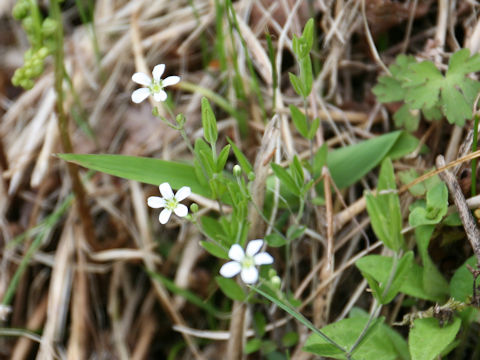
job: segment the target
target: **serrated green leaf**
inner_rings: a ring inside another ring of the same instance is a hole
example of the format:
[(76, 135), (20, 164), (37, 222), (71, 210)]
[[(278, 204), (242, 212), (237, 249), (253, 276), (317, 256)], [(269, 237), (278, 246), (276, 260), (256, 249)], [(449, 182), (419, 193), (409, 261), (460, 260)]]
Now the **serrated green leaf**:
[(465, 119), (472, 118), (472, 110), (470, 104), (468, 104), (465, 98), (455, 87), (446, 86), (441, 90), (442, 110), (446, 117), (449, 123), (458, 125), (459, 126), (463, 126), (465, 123)]
[[(398, 176), (401, 182), (405, 185), (410, 183), (416, 179), (418, 178), (418, 174), (415, 169), (408, 169), (410, 170), (401, 171), (397, 173)], [(408, 191), (413, 195), (418, 197), (424, 195), (426, 192), (425, 183), (421, 182), (409, 188)]]
[(426, 108), (422, 109), (422, 112), (426, 119), (430, 121), (435, 120), (441, 120), (443, 116), (441, 107), (437, 105), (431, 108)]
[(393, 116), (394, 122), (396, 127), (404, 127), (406, 131), (413, 132), (417, 130), (419, 125), (420, 118), (420, 114), (419, 110), (414, 109), (410, 109), (410, 107), (408, 104), (404, 104), (395, 112)]
[(468, 49), (463, 49), (452, 55), (447, 72), (444, 77), (431, 61), (427, 61), (417, 64), (412, 64), (410, 67), (411, 72), (406, 75), (404, 79), (403, 86), (406, 90), (405, 100), (413, 109), (422, 109), (426, 115), (433, 115), (438, 118), (438, 112), (429, 114), (429, 109), (440, 107), (449, 122), (463, 127), (466, 119), (471, 118), (472, 112), (473, 102), (480, 89), (480, 82), (467, 78), (466, 75), (480, 70), (480, 56), (477, 54), (471, 57)]
[(461, 322), (460, 318), (455, 318), (453, 322), (442, 327), (439, 325), (439, 321), (435, 318), (424, 318), (414, 320), (414, 325), (409, 334), (408, 345), (413, 360), (434, 360), (455, 338), (460, 328)]
[(399, 101), (404, 100), (406, 91), (401, 85), (403, 84), (398, 80), (389, 76), (381, 76), (378, 80), (378, 84), (371, 90), (377, 97), (380, 102), (385, 103)]
[(244, 301), (246, 297), (246, 294), (240, 285), (234, 280), (229, 278), (225, 278), (220, 276), (215, 276), (215, 280), (222, 291), (226, 296), (233, 300), (238, 301)]

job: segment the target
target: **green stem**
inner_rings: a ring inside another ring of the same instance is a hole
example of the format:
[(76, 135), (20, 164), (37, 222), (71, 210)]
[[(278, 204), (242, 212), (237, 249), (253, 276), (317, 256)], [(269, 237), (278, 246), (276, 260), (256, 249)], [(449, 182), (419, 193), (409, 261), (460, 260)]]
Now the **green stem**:
[[(68, 153), (73, 153), (73, 148), (68, 131), (68, 119), (63, 106), (64, 99), (63, 86), (63, 81), (65, 76), (64, 67), (64, 50), (63, 46), (64, 42), (63, 26), (59, 0), (51, 0), (50, 5), (51, 17), (58, 22), (58, 28), (55, 34), (56, 45), (54, 53), (55, 82), (54, 82), (56, 94), (56, 108), (60, 138), (63, 150)], [(75, 164), (68, 162), (67, 167), (72, 183), (72, 190), (75, 195), (77, 207), (83, 226), (85, 236), (90, 245), (95, 249), (95, 235), (93, 229), (93, 223), (90, 214), (89, 208), (86, 201), (86, 195), (78, 173), (78, 168)]]
[[(477, 158), (473, 158), (471, 164), (471, 195), (472, 197), (476, 195), (476, 176), (477, 162)], [(472, 148), (472, 152), (474, 152), (477, 150), (478, 130), (479, 120), (479, 116), (475, 114), (474, 119), (474, 127)]]

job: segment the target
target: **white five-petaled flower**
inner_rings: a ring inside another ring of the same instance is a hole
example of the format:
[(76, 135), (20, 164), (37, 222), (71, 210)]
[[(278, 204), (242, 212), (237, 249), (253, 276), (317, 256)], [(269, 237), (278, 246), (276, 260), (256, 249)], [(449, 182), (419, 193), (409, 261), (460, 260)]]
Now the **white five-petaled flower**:
[(153, 80), (147, 75), (143, 73), (139, 72), (133, 74), (132, 79), (135, 82), (146, 87), (144, 87), (136, 90), (132, 93), (131, 98), (134, 103), (139, 103), (146, 99), (150, 95), (152, 95), (155, 101), (159, 102), (167, 100), (167, 93), (163, 89), (168, 86), (176, 84), (180, 81), (180, 76), (170, 76), (162, 80), (161, 77), (165, 70), (165, 64), (160, 64), (155, 66), (152, 72)]
[(178, 190), (174, 196), (171, 186), (167, 182), (160, 184), (159, 189), (162, 196), (163, 197), (151, 196), (147, 199), (148, 206), (154, 208), (164, 208), (160, 213), (159, 218), (160, 224), (165, 224), (169, 219), (173, 211), (178, 217), (185, 217), (188, 213), (188, 209), (186, 205), (178, 203), (188, 197), (191, 193), (190, 187), (184, 186)]
[(259, 252), (263, 244), (263, 240), (257, 239), (249, 242), (245, 252), (239, 244), (232, 245), (228, 253), (228, 255), (233, 261), (228, 262), (223, 265), (220, 270), (220, 274), (225, 277), (230, 278), (240, 273), (242, 280), (248, 284), (254, 284), (258, 279), (258, 271), (256, 267), (257, 265), (272, 264), (273, 260), (272, 256), (266, 252)]

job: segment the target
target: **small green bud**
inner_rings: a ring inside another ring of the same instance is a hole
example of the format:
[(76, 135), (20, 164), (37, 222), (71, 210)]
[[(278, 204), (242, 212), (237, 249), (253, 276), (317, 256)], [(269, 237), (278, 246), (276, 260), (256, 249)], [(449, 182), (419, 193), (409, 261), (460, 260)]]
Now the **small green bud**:
[(281, 285), (281, 281), (280, 277), (276, 275), (277, 276), (272, 277), (270, 280), (271, 283), (275, 288), (280, 289)]
[(49, 51), (47, 47), (44, 46), (42, 47), (37, 51), (37, 55), (42, 59), (46, 58), (49, 54)]
[(152, 115), (156, 117), (159, 117), (160, 116), (159, 113), (158, 109), (155, 105), (155, 107), (153, 107), (152, 111)]
[(27, 33), (32, 33), (30, 32), (34, 29), (34, 25), (33, 20), (31, 17), (27, 17), (22, 20), (22, 25)]
[(249, 182), (250, 181), (254, 181), (256, 177), (254, 172), (250, 172), (247, 177), (248, 177)]
[(234, 176), (239, 177), (240, 177), (242, 173), (242, 169), (240, 165), (236, 164), (233, 168), (233, 172)]
[(21, 20), (27, 17), (28, 16), (29, 8), (29, 4), (23, 1), (18, 1), (16, 5), (14, 7), (12, 11), (12, 16), (17, 20)]
[(45, 36), (49, 36), (53, 34), (54, 34), (58, 27), (58, 24), (56, 20), (49, 18), (47, 18), (43, 21), (42, 26), (42, 32)]
[(184, 124), (185, 124), (186, 120), (185, 116), (182, 114), (178, 114), (176, 117), (176, 121), (179, 126), (183, 128)]
[(194, 203), (193, 202), (190, 206), (190, 211), (193, 213), (197, 213), (199, 209), (198, 204)]

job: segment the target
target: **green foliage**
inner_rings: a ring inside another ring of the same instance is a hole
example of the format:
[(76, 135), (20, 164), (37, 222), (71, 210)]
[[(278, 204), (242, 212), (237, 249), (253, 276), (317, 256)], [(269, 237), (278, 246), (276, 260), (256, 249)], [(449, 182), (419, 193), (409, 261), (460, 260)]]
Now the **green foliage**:
[(447, 282), (438, 270), (428, 253), (428, 247), (435, 227), (432, 225), (425, 225), (423, 226), (418, 226), (415, 230), (415, 238), (417, 243), (417, 247), (423, 264), (423, 282), (425, 291), (433, 296), (446, 298), (448, 294), (448, 284)]
[(301, 37), (293, 36), (292, 43), (293, 51), (296, 57), (300, 70), (300, 77), (289, 72), (289, 77), (296, 93), (306, 99), (312, 90), (313, 80), (313, 73), (310, 52), (313, 46), (314, 38), (314, 20), (310, 19), (305, 26)]
[[(386, 284), (394, 266), (394, 261), (392, 257), (377, 255), (369, 255), (357, 260), (356, 265), (365, 277), (365, 274), (367, 276), (367, 280), (375, 286), (376, 283), (381, 284)], [(429, 293), (428, 293), (424, 287), (423, 279), (424, 269), (415, 263), (412, 263), (405, 276), (405, 281), (401, 282), (401, 277), (397, 275), (398, 281), (399, 291), (411, 296), (422, 299), (433, 301), (442, 301), (444, 297)], [(378, 290), (376, 289), (377, 293), (381, 293), (378, 286)], [(376, 281), (374, 283), (371, 278)]]
[(384, 158), (389, 157), (393, 159), (399, 158), (413, 151), (418, 145), (418, 140), (405, 132), (399, 131), (389, 133), (352, 145), (343, 147), (330, 152), (328, 155), (328, 159), (327, 163), (332, 177), (338, 188), (345, 188), (355, 183), (364, 176), (381, 163)]
[[(413, 186), (408, 189), (411, 194), (418, 197), (425, 195), (426, 192), (437, 184), (441, 182), (440, 178), (436, 175), (431, 177), (430, 177), (423, 181)], [(418, 172), (414, 169), (407, 170), (398, 172), (398, 176), (401, 182), (406, 185), (417, 179), (419, 176)]]
[(463, 264), (456, 270), (450, 282), (450, 294), (455, 300), (460, 301), (467, 301), (467, 299), (473, 295), (473, 277), (472, 273), (468, 270), (467, 265), (472, 266), (470, 267), (475, 268), (477, 264), (476, 257), (472, 256)]
[[(374, 296), (382, 304), (386, 304), (392, 301), (401, 290), (402, 286), (407, 279), (408, 276), (413, 265), (413, 252), (409, 251), (398, 262), (382, 274), (383, 268), (382, 268), (380, 263), (377, 265), (377, 255), (369, 255), (357, 260), (356, 265), (368, 282)], [(381, 279), (376, 276), (377, 274), (381, 274)]]
[(290, 104), (290, 110), (293, 122), (296, 128), (302, 136), (309, 140), (312, 140), (319, 126), (320, 122), (319, 118), (314, 119), (311, 124), (308, 125), (307, 116), (300, 111), (296, 106)]
[[(391, 336), (393, 331), (383, 324), (383, 317), (374, 321), (360, 343), (353, 352), (351, 357), (347, 357), (347, 354), (334, 347), (316, 334), (312, 334), (307, 340), (304, 350), (315, 354), (319, 356), (328, 357), (336, 359), (371, 359), (394, 360), (400, 357), (395, 341), (400, 340), (397, 336), (393, 341)], [(367, 325), (369, 320), (367, 316), (358, 316), (344, 319), (328, 325), (321, 330), (332, 339), (350, 349), (357, 341)]]
[(440, 182), (427, 191), (426, 196), (426, 203), (422, 202), (417, 202), (414, 207), (409, 216), (409, 222), (412, 227), (423, 225), (435, 224), (439, 223), (446, 214), (448, 209), (448, 191), (446, 185), (442, 182)]
[(233, 300), (240, 301), (244, 301), (246, 297), (246, 294), (239, 284), (235, 280), (219, 276), (215, 276), (215, 280), (222, 291), (226, 296)]
[(209, 197), (210, 195), (208, 188), (203, 185), (193, 176), (194, 170), (193, 166), (187, 164), (150, 158), (118, 155), (100, 154), (57, 154), (61, 159), (72, 162), (87, 168), (131, 180), (133, 180), (157, 186), (164, 182), (168, 182), (175, 190), (186, 185), (190, 187), (194, 193)]
[(152, 272), (147, 272), (151, 277), (161, 282), (167, 289), (173, 293), (182, 297), (189, 302), (204, 310), (211, 315), (218, 317), (225, 314), (220, 313), (216, 307), (209, 302), (207, 302), (199, 297), (194, 293), (186, 289), (181, 288), (177, 286), (174, 282), (161, 274)]
[(382, 162), (376, 195), (370, 194), (366, 194), (366, 204), (368, 213), (370, 217), (372, 226), (378, 238), (388, 247), (396, 252), (405, 247), (404, 239), (401, 233), (402, 227), (402, 218), (399, 199), (396, 189), (395, 179), (391, 160), (388, 158)]
[(408, 342), (410, 352), (413, 360), (434, 360), (453, 342), (460, 328), (461, 322), (460, 318), (455, 318), (451, 324), (440, 326), (438, 320), (434, 318), (426, 318), (422, 319), (418, 319), (414, 321), (414, 326), (410, 332)]
[(402, 101), (406, 103), (393, 115), (397, 126), (403, 126), (410, 131), (418, 129), (419, 115), (420, 110), (427, 120), (438, 120), (444, 115), (449, 123), (463, 126), (466, 119), (472, 118), (472, 110), (474, 101), (480, 89), (480, 82), (467, 77), (471, 73), (480, 71), (480, 54), (471, 55), (468, 49), (462, 49), (453, 54), (450, 59), (448, 68), (444, 76), (432, 61), (417, 62), (413, 56), (399, 55), (395, 63), (389, 67), (391, 75), (381, 76), (373, 90), (379, 101), (384, 102)]
[(203, 130), (204, 132), (204, 136), (208, 143), (213, 147), (214, 147), (217, 140), (218, 135), (217, 128), (216, 119), (212, 109), (207, 99), (204, 96), (201, 101), (202, 123)]

